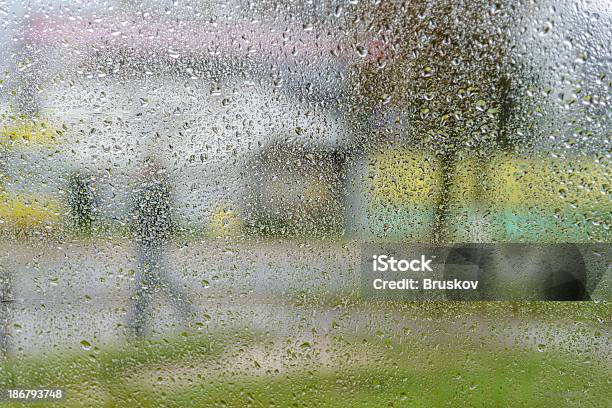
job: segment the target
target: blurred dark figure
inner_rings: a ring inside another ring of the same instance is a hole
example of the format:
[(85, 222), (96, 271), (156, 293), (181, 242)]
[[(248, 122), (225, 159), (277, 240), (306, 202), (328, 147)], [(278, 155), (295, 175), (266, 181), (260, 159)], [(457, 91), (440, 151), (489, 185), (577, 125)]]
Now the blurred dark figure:
[(173, 234), (174, 226), (172, 215), (172, 205), (169, 185), (162, 168), (156, 160), (148, 157), (144, 164), (142, 185), (135, 192), (131, 214), (133, 222), (134, 236), (136, 241), (139, 260), (136, 278), (136, 288), (132, 299), (133, 301), (128, 326), (131, 332), (137, 337), (143, 337), (149, 307), (153, 296), (159, 292), (165, 292), (180, 312), (183, 319), (188, 320), (193, 313), (192, 307), (178, 286), (168, 277), (164, 254), (166, 245)]
[(68, 182), (68, 202), (74, 227), (80, 232), (89, 235), (91, 234), (94, 217), (96, 200), (94, 191), (90, 177), (78, 172), (75, 172), (70, 175)]
[(12, 296), (12, 290), (11, 279), (8, 271), (0, 264), (0, 362), (8, 357), (9, 326), (11, 307), (13, 301)]

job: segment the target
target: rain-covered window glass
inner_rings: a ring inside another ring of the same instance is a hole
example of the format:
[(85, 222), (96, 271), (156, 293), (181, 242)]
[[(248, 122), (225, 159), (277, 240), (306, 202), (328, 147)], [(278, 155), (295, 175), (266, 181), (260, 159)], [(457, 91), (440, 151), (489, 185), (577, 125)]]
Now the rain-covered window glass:
[(612, 198), (610, 167), (612, 144), (612, 7), (609, 1), (371, 0), (300, 1), (296, 0), (112, 0), (100, 2), (56, 0), (0, 1), (0, 402), (13, 406), (32, 401), (60, 406), (605, 406), (609, 404)]

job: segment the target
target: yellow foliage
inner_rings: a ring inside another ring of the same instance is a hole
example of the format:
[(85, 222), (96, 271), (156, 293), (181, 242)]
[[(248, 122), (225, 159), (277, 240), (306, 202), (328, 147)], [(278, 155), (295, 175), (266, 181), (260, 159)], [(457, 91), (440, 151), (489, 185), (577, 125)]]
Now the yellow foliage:
[(12, 228), (18, 231), (24, 231), (30, 229), (40, 228), (57, 225), (61, 220), (60, 204), (57, 200), (39, 197), (34, 198), (20, 195), (15, 197), (1, 191), (0, 196), (0, 226), (4, 228)]
[(217, 207), (217, 209), (212, 213), (210, 228), (212, 233), (217, 235), (230, 236), (238, 234), (243, 230), (243, 222), (238, 212), (232, 208), (231, 204), (225, 204)]
[(554, 158), (543, 154), (535, 156), (498, 155), (490, 161), (487, 169), (490, 201), (494, 205), (505, 207), (523, 207), (538, 206), (542, 208), (561, 208), (569, 206), (610, 207), (610, 162), (598, 160), (592, 157)]
[(377, 154), (370, 162), (369, 175), (372, 180), (372, 197), (375, 201), (388, 203), (396, 205), (405, 204), (423, 204), (433, 201), (440, 184), (440, 174), (436, 160), (433, 156), (424, 152), (402, 149), (396, 149)]
[[(476, 200), (480, 192), (484, 200), (494, 207), (501, 208), (526, 208), (536, 206), (543, 208), (589, 207), (603, 209), (612, 207), (610, 184), (610, 160), (592, 157), (582, 157), (559, 158), (544, 153), (536, 155), (519, 155), (499, 154), (494, 156), (483, 165), (474, 158), (465, 158), (457, 163), (450, 192), (451, 201), (455, 206), (468, 207)], [(394, 206), (421, 205), (430, 206), (434, 204), (441, 185), (439, 165), (438, 160), (428, 153), (403, 149), (396, 149), (378, 154), (371, 159), (369, 173), (372, 183), (371, 188), (373, 200), (379, 203), (383, 202)]]
[(57, 133), (55, 129), (43, 121), (31, 120), (24, 120), (14, 119), (2, 124), (0, 127), (0, 144), (9, 143), (42, 144), (49, 144), (57, 141)]

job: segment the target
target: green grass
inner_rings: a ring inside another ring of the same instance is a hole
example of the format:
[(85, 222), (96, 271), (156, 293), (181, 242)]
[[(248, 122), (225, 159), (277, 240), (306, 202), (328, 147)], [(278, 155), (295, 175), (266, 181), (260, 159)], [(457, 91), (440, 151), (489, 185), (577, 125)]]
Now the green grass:
[(189, 401), (195, 405), (259, 406), (361, 406), (366, 407), (399, 406), (431, 407), (444, 406), (523, 406), (527, 407), (544, 406), (590, 405), (601, 406), (605, 403), (609, 385), (605, 371), (550, 355), (538, 355), (527, 353), (505, 352), (501, 353), (485, 352), (462, 353), (456, 357), (451, 350), (440, 349), (438, 359), (428, 361), (405, 353), (397, 364), (386, 361), (381, 366), (338, 371), (301, 373), (290, 376), (281, 376), (256, 380), (246, 377), (213, 384), (202, 384), (198, 387), (185, 387), (166, 391), (150, 392), (148, 399), (162, 398), (167, 406), (188, 406)]
[(294, 306), (301, 307), (328, 308), (339, 309), (367, 307), (368, 309), (381, 311), (392, 309), (411, 316), (425, 319), (438, 318), (447, 318), (451, 320), (468, 316), (473, 316), (477, 318), (510, 319), (537, 319), (541, 322), (585, 322), (608, 321), (612, 320), (612, 311), (609, 301), (594, 301), (574, 302), (552, 301), (426, 301), (376, 301), (365, 299), (357, 287), (336, 292), (317, 287), (313, 289), (288, 290), (283, 295), (283, 300)]
[[(74, 354), (22, 359), (9, 363), (0, 374), (1, 387), (61, 387), (67, 390), (68, 399), (54, 406), (156, 407), (227, 406), (232, 407), (255, 406), (357, 406), (370, 407), (393, 406), (433, 407), (442, 406), (508, 406), (529, 407), (604, 406), (611, 385), (609, 364), (586, 355), (562, 353), (551, 349), (543, 352), (475, 343), (467, 337), (444, 341), (407, 332), (402, 335), (379, 331), (370, 337), (353, 335), (336, 330), (329, 334), (324, 344), (308, 343), (294, 337), (281, 340), (281, 347), (274, 348), (272, 336), (245, 331), (213, 335), (186, 334), (178, 338), (155, 340), (89, 350)], [(249, 359), (246, 367), (235, 369), (230, 350), (247, 351), (261, 346), (281, 362), (284, 368), (274, 370)], [(30, 404), (26, 406), (46, 406), (52, 403)], [(321, 359), (322, 349), (331, 357)]]

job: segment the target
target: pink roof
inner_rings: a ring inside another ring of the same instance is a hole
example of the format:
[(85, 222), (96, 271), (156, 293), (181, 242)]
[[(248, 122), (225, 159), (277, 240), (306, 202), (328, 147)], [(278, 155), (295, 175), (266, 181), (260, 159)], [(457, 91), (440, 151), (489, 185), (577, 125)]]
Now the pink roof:
[[(351, 65), (363, 60), (354, 49), (350, 48), (338, 50), (339, 43), (317, 35), (316, 29), (309, 30), (281, 31), (261, 22), (229, 25), (216, 24), (209, 27), (193, 22), (166, 23), (161, 21), (120, 24), (116, 18), (68, 19), (39, 16), (30, 19), (25, 28), (26, 43), (37, 48), (62, 47), (70, 49), (79, 48), (103, 48), (114, 47), (144, 50), (153, 53), (162, 53), (172, 57), (192, 53), (260, 59), (287, 59), (297, 61), (315, 60), (315, 65), (324, 62), (341, 65)], [(379, 58), (382, 47), (372, 41), (369, 57)]]

